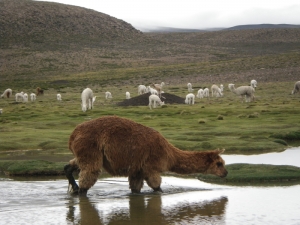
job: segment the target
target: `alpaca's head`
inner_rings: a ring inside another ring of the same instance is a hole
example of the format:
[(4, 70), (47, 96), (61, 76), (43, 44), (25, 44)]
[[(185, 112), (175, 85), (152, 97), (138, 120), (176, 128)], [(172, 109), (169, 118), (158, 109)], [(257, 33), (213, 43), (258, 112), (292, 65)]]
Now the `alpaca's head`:
[(228, 84), (228, 88), (231, 90), (234, 89), (234, 84)]
[(86, 104), (81, 104), (82, 108), (82, 111), (85, 112), (87, 111), (87, 107)]
[(222, 177), (226, 177), (228, 173), (226, 169), (225, 168), (225, 162), (220, 155), (222, 153), (226, 150), (225, 149), (219, 150), (220, 149), (212, 151), (212, 152), (208, 155), (210, 163), (208, 168), (206, 172), (208, 174), (212, 174), (224, 178)]

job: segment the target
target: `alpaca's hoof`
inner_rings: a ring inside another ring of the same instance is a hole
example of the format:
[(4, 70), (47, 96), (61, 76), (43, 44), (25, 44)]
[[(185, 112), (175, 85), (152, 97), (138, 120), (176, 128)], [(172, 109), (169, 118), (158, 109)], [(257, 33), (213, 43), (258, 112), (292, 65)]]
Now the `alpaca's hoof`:
[(133, 194), (137, 194), (140, 193), (140, 190), (136, 189), (131, 189), (131, 191)]
[(76, 187), (74, 189), (73, 187), (70, 183), (69, 185), (68, 188), (68, 193), (73, 194), (78, 194), (79, 190), (78, 186), (74, 186)]
[(86, 196), (87, 194), (88, 189), (84, 189), (80, 188), (78, 191), (78, 194), (81, 196)]
[(157, 188), (152, 189), (155, 191), (153, 192), (159, 192), (163, 193), (162, 189), (159, 187)]

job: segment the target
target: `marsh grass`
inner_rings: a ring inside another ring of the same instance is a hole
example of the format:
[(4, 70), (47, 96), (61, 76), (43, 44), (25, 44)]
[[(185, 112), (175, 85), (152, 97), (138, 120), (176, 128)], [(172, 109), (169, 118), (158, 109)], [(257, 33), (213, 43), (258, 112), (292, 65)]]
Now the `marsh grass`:
[(37, 176), (41, 175), (45, 176), (46, 175), (50, 176), (55, 175), (64, 175), (63, 166), (64, 168), (65, 163), (61, 162), (51, 162), (43, 160), (32, 160), (20, 161), (2, 160), (4, 161), (0, 161), (0, 168), (6, 175), (15, 176), (33, 176), (31, 175)]
[(273, 184), (276, 182), (292, 182), (296, 181), (300, 182), (300, 167), (281, 165), (283, 166), (274, 165), (252, 164), (232, 164), (226, 166), (228, 173), (227, 177), (222, 179), (212, 175), (198, 175), (198, 179), (208, 182), (223, 184), (231, 184), (235, 185), (239, 184), (248, 185), (252, 185), (253, 183), (258, 184)]

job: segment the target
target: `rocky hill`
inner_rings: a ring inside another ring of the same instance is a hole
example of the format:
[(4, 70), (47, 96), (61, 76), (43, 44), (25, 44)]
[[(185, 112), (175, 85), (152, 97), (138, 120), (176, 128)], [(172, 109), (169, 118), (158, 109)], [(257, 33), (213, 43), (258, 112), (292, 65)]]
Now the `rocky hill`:
[(50, 42), (58, 42), (62, 44), (66, 42), (84, 40), (96, 42), (107, 42), (112, 40), (117, 41), (130, 41), (142, 38), (142, 33), (129, 24), (124, 21), (96, 11), (79, 7), (49, 2), (41, 2), (29, 0), (1, 0), (0, 3), (1, 12), (0, 17), (0, 31), (1, 45), (4, 46), (7, 44), (17, 44), (21, 45)]

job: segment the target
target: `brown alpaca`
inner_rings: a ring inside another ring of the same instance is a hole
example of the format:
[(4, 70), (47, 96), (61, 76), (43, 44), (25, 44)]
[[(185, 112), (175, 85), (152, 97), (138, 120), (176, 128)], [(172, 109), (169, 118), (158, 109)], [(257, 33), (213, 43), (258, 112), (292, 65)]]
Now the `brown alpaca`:
[(162, 98), (161, 94), (162, 92), (163, 86), (166, 84), (163, 82), (160, 84), (154, 84), (153, 82), (154, 89), (156, 89), (160, 98)]
[(37, 87), (36, 90), (36, 95), (38, 96), (39, 95), (43, 95), (44, 94), (44, 90), (39, 87)]
[[(187, 174), (196, 173), (213, 174), (223, 178), (228, 174), (224, 167), (225, 161), (218, 155), (225, 150), (217, 150), (201, 152), (182, 151), (171, 144), (158, 132), (153, 129), (137, 123), (128, 119), (122, 118), (115, 116), (107, 116), (88, 121), (78, 125), (72, 133), (69, 140), (69, 148), (73, 153), (75, 157), (64, 168), (72, 193), (86, 194), (89, 188), (93, 186), (97, 180), (102, 168), (114, 176), (128, 176), (130, 189), (134, 193), (140, 193), (144, 180), (155, 191), (161, 191), (161, 173), (168, 171), (174, 172), (180, 174)], [(79, 177), (79, 188), (76, 183), (72, 173), (78, 169), (80, 170)]]

